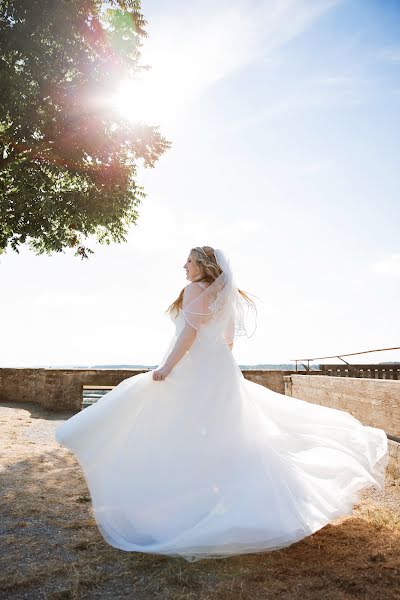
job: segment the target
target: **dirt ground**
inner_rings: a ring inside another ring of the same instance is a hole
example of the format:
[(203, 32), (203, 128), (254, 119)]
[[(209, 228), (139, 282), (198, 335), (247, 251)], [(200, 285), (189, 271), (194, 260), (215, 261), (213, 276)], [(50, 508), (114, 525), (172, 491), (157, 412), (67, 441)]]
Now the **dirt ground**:
[(363, 491), (352, 515), (336, 520), (309, 537), (281, 550), (189, 563), (182, 559), (142, 553), (126, 552), (111, 547), (101, 537), (92, 514), (89, 493), (80, 468), (73, 455), (54, 440), (54, 431), (58, 424), (72, 415), (48, 412), (33, 404), (1, 403), (0, 409), (1, 451), (1, 494), (0, 599), (58, 600), (64, 599), (205, 600), (355, 600), (400, 600), (400, 482), (388, 474), (384, 493), (371, 488)]

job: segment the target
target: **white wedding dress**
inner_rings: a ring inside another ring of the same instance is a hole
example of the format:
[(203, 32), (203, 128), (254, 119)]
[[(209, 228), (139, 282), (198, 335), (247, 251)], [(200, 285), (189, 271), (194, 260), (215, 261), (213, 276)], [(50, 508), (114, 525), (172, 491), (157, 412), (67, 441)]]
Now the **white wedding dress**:
[[(226, 342), (209, 334), (205, 326), (198, 334), (192, 346), (164, 381), (153, 381), (152, 371), (127, 378), (93, 405), (73, 416), (56, 429), (56, 439), (74, 453), (82, 468), (91, 495), (93, 510), (100, 532), (109, 544), (123, 550), (183, 557), (188, 561), (279, 549), (289, 545), (315, 532), (336, 518), (351, 513), (362, 489), (371, 485), (383, 489), (388, 455), (387, 437), (383, 430), (363, 425), (349, 413), (285, 396), (245, 379)], [(176, 332), (165, 357), (173, 346), (185, 322), (183, 312), (174, 319)]]

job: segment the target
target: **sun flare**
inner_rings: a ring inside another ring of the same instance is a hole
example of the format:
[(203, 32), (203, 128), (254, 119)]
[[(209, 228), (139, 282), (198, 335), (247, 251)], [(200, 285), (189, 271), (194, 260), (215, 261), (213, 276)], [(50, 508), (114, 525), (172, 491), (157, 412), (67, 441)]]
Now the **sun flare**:
[(147, 63), (152, 65), (150, 69), (141, 73), (137, 79), (126, 79), (121, 81), (111, 99), (111, 105), (125, 118), (132, 122), (142, 121), (150, 125), (159, 125), (163, 128), (175, 127), (177, 122), (198, 92), (203, 80), (201, 74), (204, 68), (199, 57), (195, 56), (191, 48), (182, 49), (171, 47), (170, 43), (162, 42), (161, 44), (152, 48)]
[(114, 109), (125, 118), (132, 122), (143, 122), (149, 125), (158, 125), (163, 129), (169, 129), (174, 126), (187, 100), (187, 96), (185, 88), (186, 83), (182, 78), (179, 69), (170, 69), (171, 62), (170, 57), (167, 53), (162, 60), (155, 60), (150, 70), (144, 72), (136, 79), (126, 79), (121, 81), (111, 99), (111, 103)]
[(168, 113), (166, 104), (162, 101), (161, 89), (162, 87), (161, 82), (154, 81), (148, 77), (141, 80), (122, 80), (111, 100), (113, 106), (122, 116), (130, 121), (135, 122), (143, 121), (150, 125), (159, 123), (164, 120)]

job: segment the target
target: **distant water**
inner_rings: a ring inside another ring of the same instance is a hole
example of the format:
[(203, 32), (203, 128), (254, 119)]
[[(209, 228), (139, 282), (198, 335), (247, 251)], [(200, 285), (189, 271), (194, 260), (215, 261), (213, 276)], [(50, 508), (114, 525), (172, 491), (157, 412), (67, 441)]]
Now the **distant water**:
[[(59, 369), (139, 369), (155, 369), (159, 365), (127, 364), (109, 364), (87, 365), (42, 365), (33, 365), (21, 367), (15, 365), (4, 367), (2, 368), (36, 368)], [(240, 364), (239, 367), (244, 370), (296, 370), (295, 363), (262, 363), (260, 364)], [(399, 365), (400, 362), (392, 361), (381, 363), (377, 362), (376, 365), (383, 364), (387, 365), (388, 364)], [(310, 370), (320, 370), (320, 364), (316, 364), (310, 365)], [(306, 370), (300, 363), (297, 370), (302, 371)]]

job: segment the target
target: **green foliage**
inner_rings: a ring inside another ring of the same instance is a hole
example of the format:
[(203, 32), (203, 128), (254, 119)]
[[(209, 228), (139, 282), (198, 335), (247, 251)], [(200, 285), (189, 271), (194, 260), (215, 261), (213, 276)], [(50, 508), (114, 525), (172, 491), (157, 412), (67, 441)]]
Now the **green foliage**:
[(170, 145), (156, 127), (138, 123), (132, 124), (116, 114), (105, 101), (122, 78), (131, 77), (148, 67), (139, 64), (142, 39), (147, 36), (144, 29), (146, 22), (140, 12), (140, 0), (110, 0), (105, 9), (102, 0), (1, 0), (0, 8), (0, 252), (10, 247), (17, 252), (20, 244), (27, 243), (36, 254), (59, 252), (68, 247), (76, 248), (75, 255), (83, 258), (93, 251), (81, 244), (91, 234), (101, 243), (126, 241), (125, 235), (138, 216), (137, 208), (145, 196), (144, 189), (135, 183), (138, 162), (142, 160), (145, 167), (153, 167), (160, 156)]

